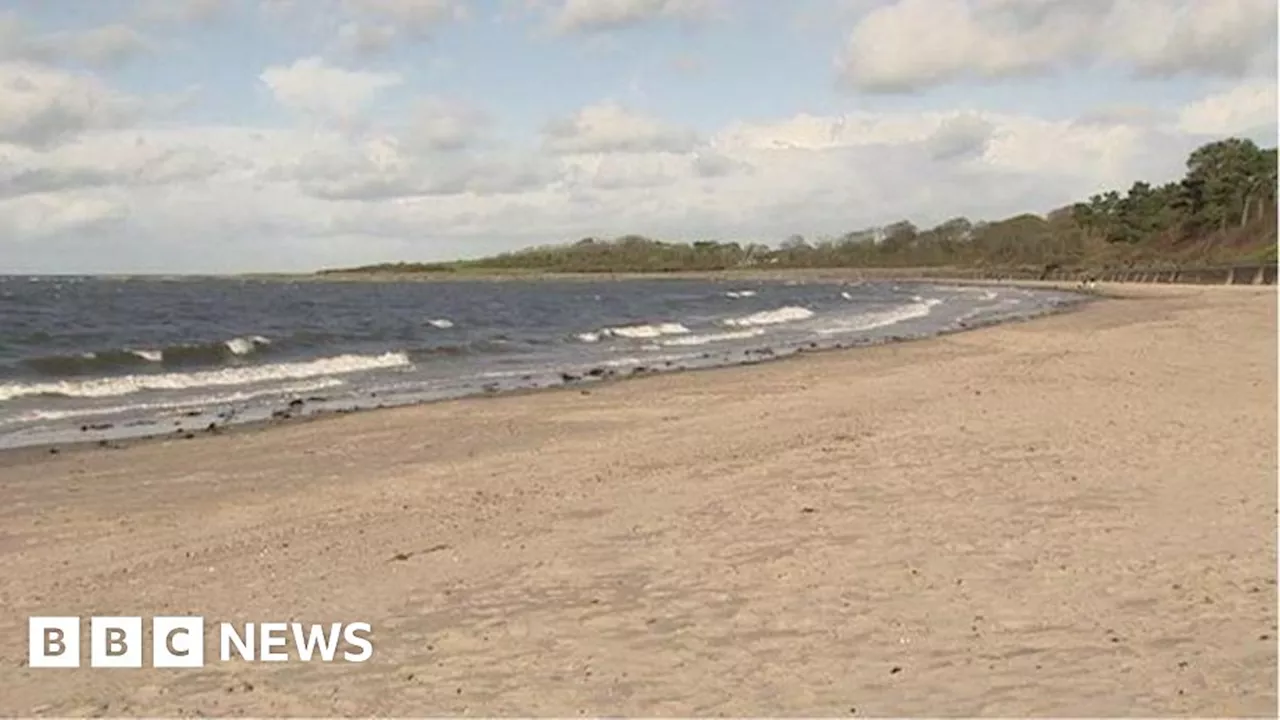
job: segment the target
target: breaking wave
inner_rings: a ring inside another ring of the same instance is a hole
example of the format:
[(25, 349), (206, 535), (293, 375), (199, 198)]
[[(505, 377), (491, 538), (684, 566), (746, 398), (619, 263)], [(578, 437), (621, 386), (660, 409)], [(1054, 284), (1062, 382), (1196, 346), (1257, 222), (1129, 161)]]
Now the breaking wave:
[(789, 306), (771, 310), (758, 312), (743, 317), (724, 319), (721, 324), (732, 327), (751, 327), (778, 324), (808, 319), (814, 316), (814, 312), (807, 308), (795, 306)]
[(127, 348), (32, 358), (22, 361), (23, 365), (41, 375), (53, 377), (70, 377), (139, 370), (157, 366), (173, 367), (215, 365), (251, 355), (270, 345), (271, 339), (258, 335), (205, 343), (179, 344), (158, 348)]
[(324, 378), (315, 380), (250, 391), (238, 391), (222, 394), (200, 395), (173, 402), (145, 403), (59, 410), (33, 410), (8, 420), (9, 423), (36, 421), (54, 421), (68, 419), (115, 415), (132, 412), (177, 411), (192, 408), (206, 408), (240, 402), (262, 397), (296, 395), (310, 393), (344, 385), (343, 381), (336, 378)]
[(765, 334), (765, 330), (758, 328), (752, 329), (715, 333), (683, 336), (663, 341), (659, 345), (670, 347), (678, 347), (697, 346), (719, 342), (749, 339)]
[(36, 395), (91, 398), (121, 396), (149, 390), (179, 390), (195, 388), (237, 386), (270, 381), (304, 379), (354, 373), (371, 370), (411, 366), (411, 361), (405, 353), (386, 353), (378, 356), (343, 355), (309, 361), (237, 367), (187, 373), (137, 374), (115, 377), (30, 383), (12, 382), (0, 384), (0, 401)]
[(816, 329), (815, 332), (821, 335), (828, 335), (871, 330), (892, 325), (927, 316), (931, 313), (933, 308), (942, 303), (942, 300), (932, 298), (927, 299), (916, 296), (911, 303), (885, 310), (868, 312), (845, 317), (832, 326)]
[(576, 336), (580, 341), (590, 343), (598, 342), (605, 338), (650, 339), (670, 335), (681, 335), (691, 332), (681, 323), (644, 324), (604, 328), (597, 331), (582, 333)]

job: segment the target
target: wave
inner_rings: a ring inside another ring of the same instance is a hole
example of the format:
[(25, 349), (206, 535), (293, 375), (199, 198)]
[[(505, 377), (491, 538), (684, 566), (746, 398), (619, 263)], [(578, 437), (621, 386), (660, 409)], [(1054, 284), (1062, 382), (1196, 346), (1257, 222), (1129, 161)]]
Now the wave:
[(246, 357), (271, 344), (271, 339), (258, 335), (205, 343), (178, 344), (157, 348), (127, 348), (23, 359), (21, 364), (41, 375), (56, 377), (69, 377), (108, 374), (157, 366), (175, 367), (213, 365)]
[(406, 353), (386, 353), (376, 356), (344, 355), (308, 361), (237, 367), (186, 373), (137, 374), (114, 377), (69, 381), (34, 383), (13, 382), (0, 384), (0, 401), (28, 396), (99, 397), (121, 396), (149, 390), (181, 390), (194, 388), (236, 386), (279, 380), (302, 379), (354, 373), (372, 370), (405, 367), (412, 364)]
[(271, 344), (270, 339), (262, 336), (254, 335), (256, 336), (234, 338), (223, 343), (226, 348), (233, 354), (239, 356), (247, 355), (255, 351), (259, 348)]
[(35, 410), (1, 421), (0, 425), (26, 422), (55, 421), (68, 419), (107, 416), (128, 413), (184, 410), (194, 408), (205, 408), (250, 400), (257, 398), (277, 395), (288, 396), (311, 393), (344, 385), (342, 380), (335, 378), (325, 378), (313, 381), (284, 385), (256, 391), (239, 391), (226, 394), (202, 395), (174, 402), (146, 403), (62, 410)]
[(629, 339), (648, 339), (671, 335), (681, 335), (690, 332), (687, 327), (679, 323), (668, 322), (656, 324), (642, 324), (626, 326), (608, 327), (592, 332), (581, 333), (576, 336), (582, 342), (593, 343), (605, 338), (615, 337)]
[(408, 351), (409, 356), (413, 361), (435, 357), (453, 357), (516, 352), (520, 350), (519, 346), (508, 341), (493, 339), (487, 339), (458, 343), (427, 346), (414, 348)]
[(673, 347), (696, 346), (720, 342), (754, 338), (765, 334), (765, 330), (758, 328), (751, 329), (680, 337), (661, 342), (660, 346)]
[(931, 313), (933, 308), (941, 304), (943, 300), (932, 298), (921, 298), (917, 296), (911, 303), (886, 310), (868, 312), (843, 318), (833, 326), (816, 329), (815, 332), (820, 335), (829, 335), (872, 330), (927, 316)]
[(789, 306), (771, 310), (758, 312), (743, 317), (733, 318), (723, 320), (722, 324), (732, 327), (751, 327), (778, 324), (807, 319), (814, 316), (814, 312), (807, 308), (795, 306)]
[(436, 319), (428, 319), (427, 324), (439, 329), (449, 329), (454, 327), (454, 323), (450, 320), (445, 318), (438, 318)]
[(756, 291), (750, 290), (742, 290), (740, 291), (727, 291), (724, 296), (731, 298), (746, 298), (753, 297), (757, 294)]

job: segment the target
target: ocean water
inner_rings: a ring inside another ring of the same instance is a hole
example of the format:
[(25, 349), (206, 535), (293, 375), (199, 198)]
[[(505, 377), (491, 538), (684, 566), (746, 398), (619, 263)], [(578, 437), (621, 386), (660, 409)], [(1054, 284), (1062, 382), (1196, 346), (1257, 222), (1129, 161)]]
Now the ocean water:
[(999, 287), (964, 287), (922, 283), (732, 282), (690, 280), (443, 282), (342, 282), (237, 279), (44, 277), (0, 276), (0, 447), (203, 431), (233, 423), (419, 402), (481, 393), (582, 383), (635, 374), (760, 361), (797, 352), (920, 337), (1049, 312), (1082, 299), (1071, 293)]

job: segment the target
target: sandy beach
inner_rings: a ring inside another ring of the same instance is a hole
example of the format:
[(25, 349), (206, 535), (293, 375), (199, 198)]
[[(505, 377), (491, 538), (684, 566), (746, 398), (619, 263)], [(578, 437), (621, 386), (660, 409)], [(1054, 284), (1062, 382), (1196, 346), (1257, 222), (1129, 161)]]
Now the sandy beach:
[[(1276, 716), (1277, 344), (1275, 287), (1113, 286), (1116, 297), (1064, 315), (922, 341), (528, 395), (454, 401), (223, 435), (58, 454), (10, 453), (0, 458), (0, 704), (2, 715), (941, 716)], [(213, 662), (198, 670), (31, 669), (26, 666), (29, 615), (117, 615), (201, 615), (210, 621), (370, 622), (375, 656), (363, 664)]]

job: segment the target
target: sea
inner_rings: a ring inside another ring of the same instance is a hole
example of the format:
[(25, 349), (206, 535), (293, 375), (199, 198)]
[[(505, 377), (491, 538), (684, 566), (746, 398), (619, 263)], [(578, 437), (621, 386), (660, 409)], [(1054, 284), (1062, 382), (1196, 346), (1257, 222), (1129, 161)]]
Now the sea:
[(1085, 299), (1076, 293), (1002, 286), (965, 286), (920, 282), (711, 281), (682, 279), (358, 282), (346, 280), (159, 277), (0, 276), (0, 448), (214, 432), (234, 425), (535, 388), (581, 385), (636, 375), (766, 361), (802, 352), (920, 338), (1058, 311)]

